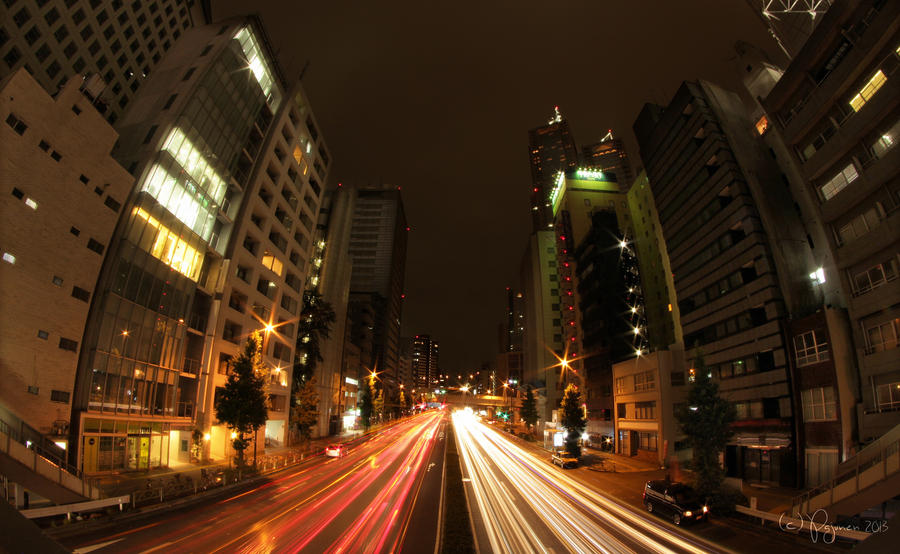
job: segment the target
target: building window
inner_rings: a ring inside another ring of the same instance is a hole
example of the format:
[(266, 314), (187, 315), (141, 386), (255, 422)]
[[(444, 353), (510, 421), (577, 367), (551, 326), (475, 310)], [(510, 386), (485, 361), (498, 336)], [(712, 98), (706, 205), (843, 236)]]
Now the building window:
[(12, 113), (7, 116), (6, 123), (18, 134), (22, 136), (28, 127), (24, 122), (19, 119)]
[(884, 284), (897, 278), (897, 261), (894, 257), (882, 263), (872, 267), (853, 276), (852, 280), (854, 287), (854, 294), (859, 295), (864, 294)]
[(900, 120), (898, 120), (891, 128), (877, 137), (874, 143), (872, 143), (871, 147), (875, 157), (882, 158), (885, 154), (885, 153), (896, 145), (898, 134), (900, 134)]
[(895, 382), (876, 386), (876, 401), (878, 411), (889, 411), (900, 410), (900, 382)]
[(828, 344), (825, 337), (825, 333), (820, 329), (817, 336), (816, 330), (811, 330), (794, 337), (794, 346), (798, 366), (800, 367), (828, 360), (830, 359)]
[(825, 201), (829, 200), (851, 183), (859, 177), (858, 173), (852, 162), (819, 188), (822, 196)]
[(826, 421), (836, 419), (836, 414), (834, 392), (833, 386), (818, 387), (801, 391), (801, 400), (804, 421)]
[(241, 326), (235, 323), (226, 320), (223, 330), (223, 339), (230, 342), (237, 344), (240, 342)]
[(109, 208), (114, 212), (118, 212), (121, 206), (119, 202), (108, 195), (104, 202), (104, 205)]
[(97, 253), (102, 255), (105, 248), (105, 246), (92, 238), (88, 240), (87, 248)]
[(886, 81), (886, 75), (879, 69), (869, 80), (858, 93), (849, 102), (854, 111), (858, 112), (867, 101), (872, 98), (879, 89), (883, 86)]
[(634, 391), (636, 392), (651, 391), (656, 389), (655, 380), (655, 375), (654, 370), (640, 373), (634, 375)]
[(635, 419), (655, 419), (655, 410), (656, 404), (655, 400), (650, 402), (639, 402), (635, 404)]
[(38, 331), (37, 335), (39, 339), (46, 340), (49, 338), (49, 334), (47, 331), (43, 330), (38, 330)]
[(615, 382), (616, 388), (616, 394), (619, 395), (626, 393), (625, 377), (618, 377)]
[(72, 297), (76, 298), (85, 302), (89, 302), (91, 293), (88, 291), (79, 287), (75, 286), (72, 292)]
[(74, 352), (76, 352), (78, 348), (78, 342), (73, 340), (61, 337), (59, 343), (59, 348), (64, 350), (68, 350)]
[(898, 326), (900, 326), (900, 320), (896, 319), (874, 325), (865, 329), (866, 340), (867, 344), (867, 354), (885, 351), (897, 348), (898, 344)]
[(640, 450), (653, 451), (657, 451), (658, 447), (658, 434), (649, 432), (639, 432), (639, 442), (638, 447)]
[(70, 393), (65, 391), (53, 390), (51, 392), (51, 401), (56, 402), (64, 403), (68, 403), (70, 398)]

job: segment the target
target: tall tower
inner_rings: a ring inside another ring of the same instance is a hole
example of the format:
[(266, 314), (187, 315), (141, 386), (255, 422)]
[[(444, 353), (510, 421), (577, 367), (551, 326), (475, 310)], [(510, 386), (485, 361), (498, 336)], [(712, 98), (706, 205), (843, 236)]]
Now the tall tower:
[(582, 153), (584, 167), (602, 171), (607, 174), (614, 174), (617, 182), (625, 189), (634, 181), (634, 174), (622, 140), (614, 138), (611, 129), (600, 142), (583, 146)]
[(546, 230), (552, 227), (552, 214), (549, 200), (558, 172), (574, 168), (578, 165), (578, 151), (567, 121), (562, 116), (557, 106), (547, 124), (529, 131), (529, 146), (532, 180), (531, 205), (534, 231)]
[(399, 361), (400, 333), (408, 227), (399, 187), (389, 186), (358, 187), (351, 232), (350, 251), (353, 262), (350, 290), (352, 304), (369, 304), (374, 315), (374, 323), (371, 359), (363, 362), (368, 368), (377, 370), (382, 383), (392, 390), (399, 385)]
[(439, 343), (428, 335), (416, 335), (412, 344), (412, 371), (415, 387), (427, 390), (434, 386), (438, 382), (439, 368)]

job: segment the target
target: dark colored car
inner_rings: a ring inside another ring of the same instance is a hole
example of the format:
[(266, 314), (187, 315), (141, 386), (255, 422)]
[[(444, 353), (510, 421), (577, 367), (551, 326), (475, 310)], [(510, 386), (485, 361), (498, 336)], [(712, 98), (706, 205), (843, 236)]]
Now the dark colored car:
[(686, 522), (701, 521), (706, 519), (709, 511), (707, 506), (699, 499), (692, 488), (681, 483), (661, 480), (654, 480), (646, 483), (643, 495), (643, 502), (649, 512), (656, 513), (669, 517), (676, 526)]

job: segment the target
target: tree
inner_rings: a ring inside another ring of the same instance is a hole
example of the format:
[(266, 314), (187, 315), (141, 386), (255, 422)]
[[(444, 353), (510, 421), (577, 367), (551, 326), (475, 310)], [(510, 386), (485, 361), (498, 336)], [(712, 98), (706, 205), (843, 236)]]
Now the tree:
[(318, 292), (307, 292), (304, 296), (304, 304), (300, 315), (294, 373), (295, 383), (299, 386), (312, 377), (319, 362), (324, 361), (321, 352), (321, 341), (330, 337), (331, 328), (336, 319), (336, 314), (331, 304), (323, 299)]
[(265, 424), (268, 416), (267, 409), (267, 396), (265, 392), (265, 372), (261, 364), (261, 338), (255, 331), (247, 340), (242, 351), (229, 362), (231, 371), (221, 395), (215, 405), (216, 418), (227, 425), (235, 434), (233, 446), (238, 455), (238, 466), (243, 465), (244, 451), (250, 443), (250, 439), (245, 438), (245, 434), (255, 434), (258, 429)]
[(377, 390), (377, 396), (375, 395), (373, 389), (373, 414), (377, 417), (379, 422), (383, 421), (384, 417), (385, 404), (384, 393), (383, 389)]
[(702, 355), (698, 355), (695, 361), (696, 366), (694, 382), (689, 391), (686, 404), (677, 411), (676, 417), (687, 440), (693, 451), (693, 467), (695, 474), (695, 486), (700, 494), (709, 495), (718, 492), (724, 477), (724, 472), (719, 460), (720, 454), (733, 434), (731, 423), (735, 420), (736, 412), (734, 405), (719, 395), (718, 385), (711, 377), (708, 369), (704, 365)]
[(536, 400), (532, 387), (529, 384), (526, 389), (526, 393), (522, 402), (521, 413), (522, 418), (530, 430), (536, 425), (539, 416), (538, 415)]
[(373, 384), (369, 378), (366, 385), (361, 387), (358, 389), (359, 397), (358, 406), (359, 404), (360, 417), (364, 427), (367, 431), (370, 426), (373, 413)]
[(567, 431), (565, 439), (566, 449), (570, 454), (576, 457), (580, 456), (580, 447), (579, 443), (587, 423), (584, 414), (583, 404), (581, 396), (575, 385), (569, 383), (564, 392), (564, 396), (561, 402), (561, 407), (563, 412), (562, 419), (562, 425)]
[(318, 409), (319, 396), (316, 387), (316, 378), (313, 376), (297, 389), (293, 397), (293, 408), (291, 414), (291, 421), (298, 429), (301, 439), (308, 440), (311, 436), (311, 432), (317, 423), (319, 414)]

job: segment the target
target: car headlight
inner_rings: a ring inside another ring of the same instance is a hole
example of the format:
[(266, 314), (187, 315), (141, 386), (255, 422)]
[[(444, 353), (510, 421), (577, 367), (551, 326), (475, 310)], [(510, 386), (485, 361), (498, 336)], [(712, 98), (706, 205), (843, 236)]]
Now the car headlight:
[(684, 513), (684, 517), (691, 517), (693, 515), (691, 511), (687, 511)]
[(702, 511), (704, 512), (702, 513), (707, 513), (709, 511), (707, 506), (703, 506)]

